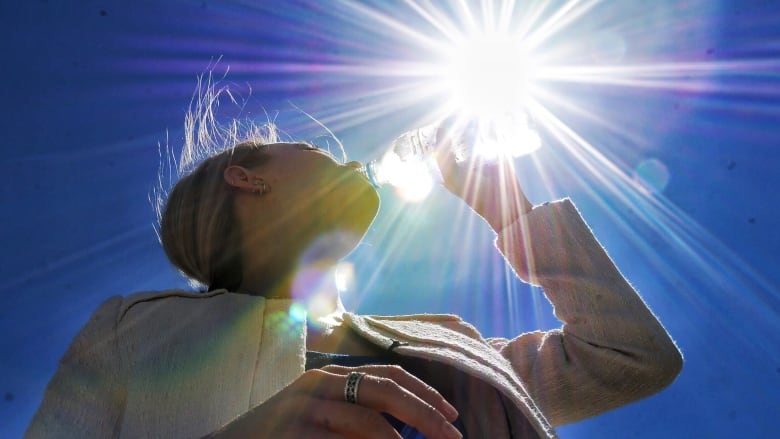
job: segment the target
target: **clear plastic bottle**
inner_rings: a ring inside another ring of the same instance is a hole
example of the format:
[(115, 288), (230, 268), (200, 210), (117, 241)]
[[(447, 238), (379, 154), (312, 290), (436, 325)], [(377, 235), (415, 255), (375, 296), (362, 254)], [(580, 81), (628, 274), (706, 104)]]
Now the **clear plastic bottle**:
[(457, 123), (445, 122), (451, 126), (443, 127), (440, 122), (405, 132), (393, 141), (389, 149), (382, 158), (369, 162), (366, 166), (366, 173), (373, 186), (378, 187), (388, 184), (398, 187), (406, 187), (413, 186), (422, 180), (439, 184), (442, 180), (442, 174), (432, 153), (437, 145), (437, 137), (442, 135), (451, 136), (448, 153), (453, 154), (456, 162), (463, 162), (475, 154), (488, 161), (495, 160), (503, 156), (518, 157), (533, 152), (541, 146), (541, 140), (530, 119), (526, 114), (507, 113), (497, 117), (472, 119), (465, 123)]
[(366, 173), (373, 186), (379, 187), (389, 183), (395, 186), (402, 186), (408, 184), (407, 178), (411, 174), (420, 173), (429, 175), (436, 182), (441, 182), (442, 178), (441, 173), (432, 152), (436, 144), (436, 137), (439, 124), (433, 124), (405, 132), (393, 141), (389, 149), (382, 158), (369, 162), (366, 166)]

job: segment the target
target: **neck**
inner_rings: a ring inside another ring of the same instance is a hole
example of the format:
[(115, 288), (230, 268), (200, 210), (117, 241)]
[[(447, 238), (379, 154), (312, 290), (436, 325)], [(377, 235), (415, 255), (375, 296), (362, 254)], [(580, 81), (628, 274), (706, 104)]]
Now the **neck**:
[(355, 335), (344, 323), (343, 316), (345, 310), (335, 283), (333, 270), (334, 264), (319, 263), (301, 267), (285, 276), (269, 288), (267, 282), (243, 282), (240, 291), (245, 293), (262, 295), (269, 299), (282, 299), (293, 300), (307, 311), (307, 329), (306, 346), (308, 350), (333, 353), (344, 353), (354, 355), (378, 355), (384, 353), (378, 347)]
[(340, 325), (342, 316), (345, 311), (338, 289), (335, 284), (333, 268), (335, 264), (320, 262), (285, 271), (287, 274), (270, 281), (271, 277), (260, 274), (258, 270), (252, 270), (244, 278), (238, 291), (247, 294), (264, 296), (268, 299), (283, 299), (292, 300), (304, 307), (307, 312), (310, 324), (321, 326), (325, 328)]

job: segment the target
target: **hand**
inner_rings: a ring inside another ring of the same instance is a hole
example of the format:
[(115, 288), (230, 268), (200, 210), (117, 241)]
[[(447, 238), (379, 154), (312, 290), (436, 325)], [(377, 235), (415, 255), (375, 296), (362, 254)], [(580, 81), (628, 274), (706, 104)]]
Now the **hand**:
[(533, 205), (527, 199), (517, 179), (512, 161), (505, 158), (489, 162), (478, 156), (472, 156), (459, 163), (451, 151), (451, 138), (449, 132), (457, 121), (453, 116), (441, 123), (437, 134), (436, 159), (442, 173), (444, 186), (451, 192), (463, 200), (490, 224), (493, 229), (498, 232), (532, 209)]
[[(233, 438), (326, 438), (401, 438), (381, 413), (387, 413), (415, 428), (429, 439), (443, 438), (457, 439), (462, 437), (452, 423), (457, 417), (457, 411), (435, 390), (398, 366), (386, 366), (379, 365), (352, 368), (331, 366), (318, 370), (309, 370), (292, 383), (265, 402), (252, 409), (210, 437), (222, 439)], [(347, 374), (353, 371), (366, 373), (358, 385), (357, 405), (343, 400)]]

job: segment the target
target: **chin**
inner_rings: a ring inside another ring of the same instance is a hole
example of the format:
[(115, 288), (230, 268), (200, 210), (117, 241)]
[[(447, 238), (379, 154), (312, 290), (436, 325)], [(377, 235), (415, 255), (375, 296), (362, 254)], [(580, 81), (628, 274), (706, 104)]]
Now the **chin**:
[(322, 234), (309, 245), (303, 253), (300, 262), (300, 266), (327, 266), (332, 265), (348, 255), (355, 249), (362, 238), (362, 235), (358, 235), (349, 230), (343, 229), (341, 230), (335, 230)]
[(377, 191), (370, 184), (366, 184), (358, 190), (344, 195), (337, 206), (336, 216), (337, 220), (332, 223), (330, 227), (315, 241), (313, 247), (320, 247), (323, 243), (329, 250), (321, 250), (317, 252), (322, 257), (326, 256), (335, 260), (345, 257), (356, 248), (373, 222), (378, 212), (380, 201)]
[(378, 192), (370, 184), (366, 184), (364, 189), (360, 192), (354, 203), (351, 203), (346, 206), (347, 216), (353, 217), (355, 221), (354, 228), (355, 232), (359, 232), (361, 236), (365, 234), (376, 217), (379, 209), (380, 201)]
[(364, 178), (355, 172), (343, 179), (339, 185), (334, 188), (327, 201), (329, 213), (334, 228), (346, 229), (361, 236), (366, 232), (377, 215), (380, 203), (378, 191)]
[(378, 212), (380, 202), (378, 192), (363, 178), (354, 173), (346, 178), (342, 178), (339, 183), (332, 188), (325, 197), (318, 200), (315, 217), (317, 221), (313, 225), (312, 233), (305, 237), (301, 237), (302, 258), (301, 262), (305, 264), (334, 262), (345, 257), (355, 249), (360, 242), (374, 220)]

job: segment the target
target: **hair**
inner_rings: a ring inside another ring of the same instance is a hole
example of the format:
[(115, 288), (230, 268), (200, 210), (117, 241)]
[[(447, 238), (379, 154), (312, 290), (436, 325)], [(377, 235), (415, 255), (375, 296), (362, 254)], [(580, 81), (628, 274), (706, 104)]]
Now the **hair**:
[[(167, 141), (164, 155), (162, 150), (157, 184), (152, 199), (157, 217), (157, 235), (169, 260), (189, 281), (193, 288), (213, 290), (223, 288), (233, 291), (237, 290), (242, 280), (241, 237), (234, 210), (235, 189), (226, 183), (223, 176), (225, 169), (233, 164), (251, 168), (266, 163), (269, 157), (263, 153), (267, 145), (281, 142), (279, 130), (267, 114), (265, 123), (259, 124), (250, 119), (232, 119), (226, 124), (218, 123), (214, 113), (224, 98), (243, 111), (243, 102), (239, 102), (227, 86), (219, 85), (222, 78), (214, 81), (212, 74), (219, 60), (208, 66), (205, 74), (198, 77), (197, 85), (185, 116), (184, 131), (184, 143), (178, 160), (171, 154)], [(293, 104), (295, 109), (309, 118), (327, 133), (326, 137), (335, 141), (341, 153), (341, 161), (346, 163), (346, 151), (336, 136), (322, 123)]]
[[(227, 86), (218, 88), (209, 70), (208, 75), (198, 77), (198, 84), (185, 117), (184, 143), (178, 162), (166, 145), (164, 158), (162, 152), (157, 186), (154, 191), (154, 203), (158, 221), (157, 234), (164, 250), (170, 260), (189, 280), (193, 288), (206, 287), (210, 290), (224, 288), (235, 291), (242, 281), (241, 238), (234, 211), (235, 190), (225, 182), (223, 175), (225, 169), (232, 165), (251, 167), (264, 164), (269, 159), (263, 152), (266, 145), (279, 142), (279, 136), (275, 125), (270, 121), (260, 125), (248, 120), (234, 119), (224, 126), (216, 122), (214, 111), (223, 96), (238, 104)], [(169, 192), (164, 185), (166, 175), (170, 186), (173, 179), (179, 179)]]

